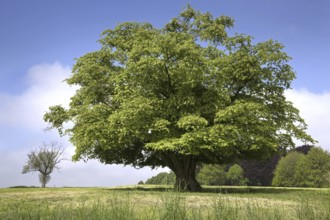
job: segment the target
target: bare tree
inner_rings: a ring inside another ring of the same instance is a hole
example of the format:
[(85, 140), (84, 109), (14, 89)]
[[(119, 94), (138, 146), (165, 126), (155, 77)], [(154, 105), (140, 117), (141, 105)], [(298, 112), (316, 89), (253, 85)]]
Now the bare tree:
[(23, 167), (22, 174), (23, 174), (36, 171), (39, 172), (39, 180), (42, 186), (42, 187), (46, 187), (46, 185), (50, 180), (51, 179), (50, 175), (53, 171), (54, 169), (58, 169), (60, 168), (56, 166), (63, 160), (64, 160), (63, 153), (64, 155), (64, 149), (61, 144), (55, 141), (51, 141), (51, 142), (47, 144), (43, 142), (41, 146), (40, 145), (38, 149), (31, 151), (28, 155), (27, 154), (28, 158), (27, 164)]

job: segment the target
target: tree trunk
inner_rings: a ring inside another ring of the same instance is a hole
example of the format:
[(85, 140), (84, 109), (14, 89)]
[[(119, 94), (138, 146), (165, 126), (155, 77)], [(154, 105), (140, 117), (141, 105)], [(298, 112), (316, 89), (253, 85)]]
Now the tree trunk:
[(50, 175), (42, 173), (40, 173), (39, 176), (39, 180), (41, 184), (41, 187), (44, 188), (45, 188), (47, 183), (48, 183), (50, 179)]
[(178, 191), (189, 191), (198, 192), (202, 190), (202, 189), (199, 183), (197, 182), (196, 177), (196, 172), (197, 162), (193, 155), (181, 155), (167, 154), (168, 167), (175, 173), (176, 177), (175, 186), (174, 184), (174, 189)]

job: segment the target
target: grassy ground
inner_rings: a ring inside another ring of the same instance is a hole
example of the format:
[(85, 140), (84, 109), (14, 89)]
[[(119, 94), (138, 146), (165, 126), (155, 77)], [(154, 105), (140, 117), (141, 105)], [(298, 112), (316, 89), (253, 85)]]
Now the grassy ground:
[(169, 187), (149, 186), (139, 186), (108, 188), (15, 188), (0, 189), (0, 219), (107, 219), (212, 219), (305, 219), (330, 219), (330, 189), (322, 189), (287, 188), (261, 187), (206, 187), (202, 193), (173, 193)]

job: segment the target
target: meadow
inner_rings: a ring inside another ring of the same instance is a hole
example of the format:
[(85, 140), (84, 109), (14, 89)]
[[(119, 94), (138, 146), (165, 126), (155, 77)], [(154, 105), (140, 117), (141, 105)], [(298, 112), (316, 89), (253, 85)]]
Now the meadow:
[(136, 220), (177, 219), (240, 219), (244, 220), (251, 219), (283, 219), (287, 220), (306, 219), (330, 220), (330, 189), (290, 188), (268, 187), (204, 187), (204, 191), (199, 193), (177, 193), (167, 186), (138, 185), (134, 186), (107, 188), (7, 188), (0, 189), (0, 219), (5, 220), (34, 219), (79, 219), (94, 220), (110, 219), (121, 220), (132, 219)]

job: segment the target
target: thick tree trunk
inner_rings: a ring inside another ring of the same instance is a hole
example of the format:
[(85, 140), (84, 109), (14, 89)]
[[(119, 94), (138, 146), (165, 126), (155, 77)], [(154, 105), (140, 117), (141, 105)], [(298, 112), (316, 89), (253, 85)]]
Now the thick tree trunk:
[(174, 187), (176, 191), (187, 191), (198, 192), (202, 190), (202, 189), (200, 185), (197, 181), (196, 178), (195, 169), (191, 169), (180, 169), (175, 172), (176, 176), (176, 179)]
[(197, 182), (196, 177), (196, 172), (197, 162), (193, 155), (186, 155), (188, 156), (181, 155), (167, 154), (167, 159), (169, 168), (175, 173), (176, 177), (175, 186), (174, 184), (174, 189), (178, 191), (189, 191), (198, 192), (202, 190), (202, 189), (199, 183)]

